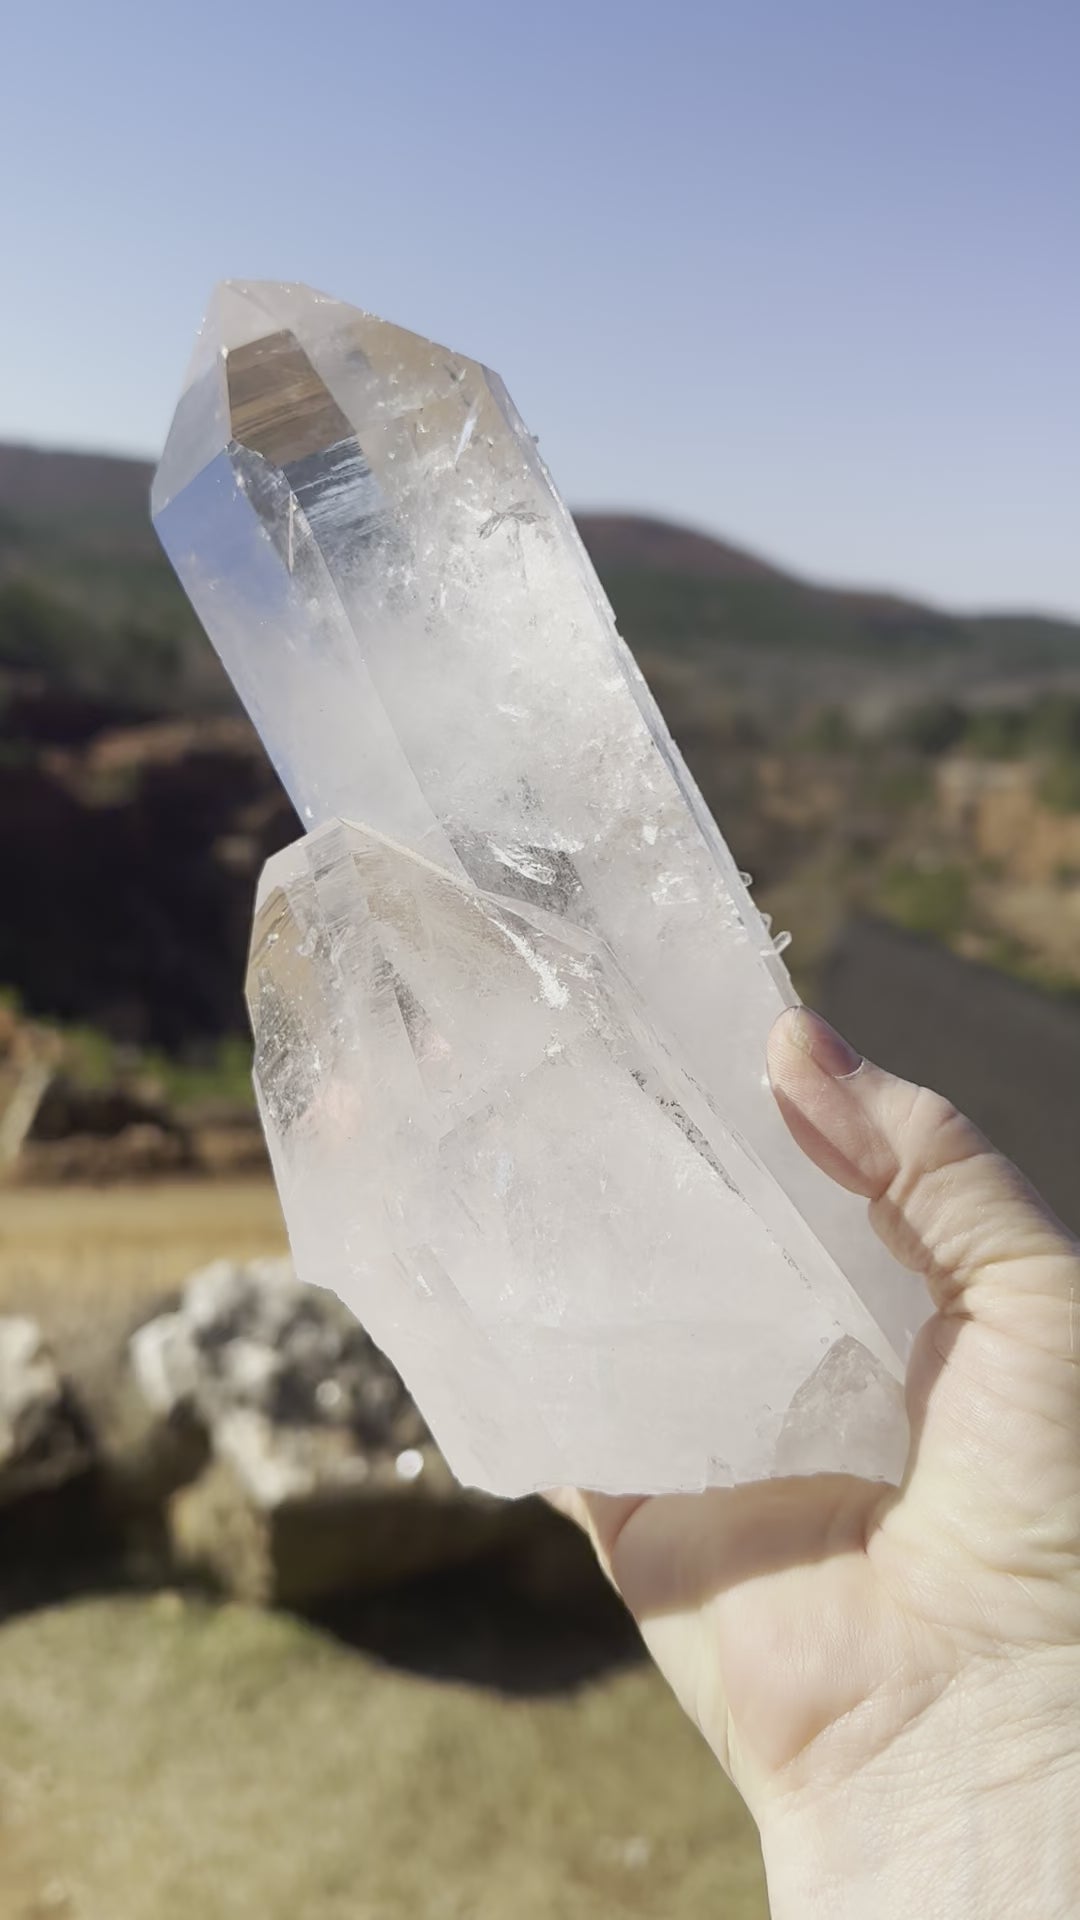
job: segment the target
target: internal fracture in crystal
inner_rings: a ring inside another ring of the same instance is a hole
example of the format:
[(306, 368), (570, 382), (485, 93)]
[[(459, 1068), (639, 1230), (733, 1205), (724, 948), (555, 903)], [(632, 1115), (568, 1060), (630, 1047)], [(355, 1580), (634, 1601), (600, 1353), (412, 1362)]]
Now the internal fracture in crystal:
[(499, 380), (474, 362), (302, 287), (226, 285), (214, 296), (154, 485), (154, 517), (165, 547), (267, 746), (308, 832), (263, 874), (248, 974), (259, 1098), (299, 1272), (343, 1296), (399, 1367), (458, 1475), (505, 1494), (566, 1481), (618, 1491), (657, 1491), (823, 1467), (896, 1475), (903, 1458), (902, 1364), (924, 1310), (921, 1292), (872, 1237), (863, 1204), (830, 1185), (791, 1143), (763, 1076), (767, 1029), (795, 995), (766, 927), (625, 646), (570, 518)]

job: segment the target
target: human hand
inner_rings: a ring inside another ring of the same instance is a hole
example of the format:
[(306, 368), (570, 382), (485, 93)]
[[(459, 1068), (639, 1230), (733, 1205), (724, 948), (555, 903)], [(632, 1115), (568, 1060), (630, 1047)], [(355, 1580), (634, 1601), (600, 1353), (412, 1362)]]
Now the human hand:
[(900, 1261), (925, 1275), (936, 1311), (921, 1331), (908, 1373), (911, 1454), (900, 1490), (845, 1476), (817, 1476), (645, 1500), (567, 1495), (662, 1670), (759, 1822), (774, 1917), (997, 1919), (1080, 1915), (1080, 1251), (1023, 1180), (947, 1102), (864, 1062), (819, 1018), (800, 1008), (782, 1015), (770, 1039), (769, 1068), (775, 1094), (796, 1141), (832, 1178), (869, 1199), (872, 1224)]

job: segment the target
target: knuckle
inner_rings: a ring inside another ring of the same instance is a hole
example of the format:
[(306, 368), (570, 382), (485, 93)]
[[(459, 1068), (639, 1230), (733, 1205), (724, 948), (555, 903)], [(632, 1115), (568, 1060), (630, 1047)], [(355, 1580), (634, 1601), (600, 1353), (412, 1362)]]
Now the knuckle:
[(922, 1173), (935, 1172), (972, 1156), (983, 1143), (971, 1123), (947, 1097), (925, 1087), (915, 1088), (909, 1112), (902, 1128), (902, 1162), (914, 1171)]
[(954, 1187), (953, 1171), (976, 1156), (985, 1144), (973, 1126), (949, 1098), (925, 1087), (911, 1087), (896, 1132), (896, 1170), (888, 1193), (891, 1202), (918, 1233), (934, 1232), (940, 1228), (939, 1216)]

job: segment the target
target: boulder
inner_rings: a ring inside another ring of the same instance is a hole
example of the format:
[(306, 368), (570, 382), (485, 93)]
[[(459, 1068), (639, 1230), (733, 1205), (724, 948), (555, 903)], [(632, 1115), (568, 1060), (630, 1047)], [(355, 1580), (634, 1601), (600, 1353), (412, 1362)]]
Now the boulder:
[(169, 1528), (174, 1560), (181, 1573), (205, 1579), (231, 1596), (254, 1604), (308, 1607), (344, 1594), (363, 1594), (488, 1554), (501, 1554), (522, 1528), (520, 1510), (457, 1486), (437, 1450), (430, 1446), (404, 1459), (404, 1471), (392, 1460), (381, 1460), (344, 1476), (333, 1469), (303, 1491), (284, 1491), (265, 1477), (254, 1495), (250, 1479), (229, 1460), (218, 1458), (201, 1478), (175, 1495), (169, 1505)]
[(62, 1485), (88, 1469), (92, 1456), (88, 1435), (53, 1355), (36, 1322), (25, 1316), (0, 1317), (0, 1506)]
[(497, 1583), (553, 1611), (588, 1612), (603, 1586), (584, 1540), (539, 1500), (503, 1501), (457, 1484), (399, 1375), (336, 1296), (298, 1284), (288, 1261), (220, 1262), (195, 1275), (140, 1325), (107, 1317), (65, 1348), (65, 1374), (34, 1320), (0, 1317), (0, 1604), (93, 1568), (144, 1584), (189, 1577), (251, 1603), (314, 1607), (483, 1559)]
[(206, 1427), (217, 1455), (229, 1460), (257, 1498), (263, 1501), (314, 1490), (329, 1479), (348, 1480), (379, 1455), (397, 1455), (426, 1441), (427, 1429), (395, 1370), (335, 1295), (298, 1283), (288, 1260), (270, 1259), (245, 1263), (219, 1261), (189, 1278), (173, 1311), (157, 1315), (137, 1330), (130, 1343), (131, 1369), (149, 1405), (166, 1415), (189, 1405)]
[(583, 1558), (565, 1523), (537, 1501), (506, 1502), (462, 1487), (454, 1480), (398, 1374), (335, 1295), (299, 1284), (288, 1261), (219, 1262), (191, 1278), (176, 1307), (138, 1328), (130, 1343), (131, 1374), (147, 1406), (171, 1424), (192, 1417), (204, 1427), (213, 1459), (208, 1470), (170, 1497), (167, 1528), (178, 1570), (203, 1576), (235, 1597), (267, 1604), (309, 1605), (343, 1592), (364, 1592), (487, 1554), (501, 1554), (541, 1589), (547, 1567), (561, 1592)]

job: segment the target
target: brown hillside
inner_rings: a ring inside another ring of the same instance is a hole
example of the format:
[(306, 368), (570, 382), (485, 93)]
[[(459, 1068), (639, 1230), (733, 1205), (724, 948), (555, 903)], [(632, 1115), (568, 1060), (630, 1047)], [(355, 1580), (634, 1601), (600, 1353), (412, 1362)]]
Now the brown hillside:
[(16, 518), (62, 520), (70, 515), (80, 518), (88, 512), (126, 521), (132, 531), (146, 529), (149, 536), (149, 487), (153, 469), (149, 462), (105, 455), (75, 453), (0, 443), (0, 511)]
[(777, 568), (762, 559), (713, 536), (660, 519), (624, 513), (581, 512), (575, 516), (579, 531), (600, 576), (628, 569), (667, 572), (704, 580), (779, 579), (787, 577)]

